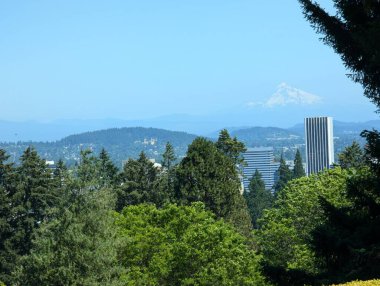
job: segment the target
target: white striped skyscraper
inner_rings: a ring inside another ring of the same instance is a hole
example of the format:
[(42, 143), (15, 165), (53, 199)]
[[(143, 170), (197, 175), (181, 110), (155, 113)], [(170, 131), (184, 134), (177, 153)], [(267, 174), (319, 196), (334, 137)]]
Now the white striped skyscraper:
[(257, 169), (261, 173), (266, 189), (271, 190), (275, 182), (275, 174), (279, 167), (279, 163), (274, 162), (273, 147), (258, 147), (256, 148), (248, 148), (246, 152), (243, 153), (243, 157), (245, 164), (243, 167), (243, 180), (244, 188), (248, 189), (249, 184), (250, 180)]
[(319, 172), (321, 170), (330, 168), (334, 161), (334, 154), (333, 131), (333, 122), (332, 117), (313, 117), (309, 118), (305, 118), (305, 132), (306, 154), (306, 170), (307, 175)]

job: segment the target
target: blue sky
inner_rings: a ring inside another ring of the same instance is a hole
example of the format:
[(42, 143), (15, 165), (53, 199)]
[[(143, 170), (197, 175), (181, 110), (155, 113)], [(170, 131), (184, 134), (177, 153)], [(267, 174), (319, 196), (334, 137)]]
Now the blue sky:
[[(235, 124), (243, 124), (255, 121), (259, 124), (281, 125), (284, 118), (289, 118), (286, 124), (302, 122), (302, 118), (294, 118), (292, 110), (299, 108), (312, 113), (324, 113), (345, 121), (361, 121), (379, 118), (374, 112), (375, 108), (362, 94), (361, 86), (353, 83), (345, 76), (347, 72), (338, 56), (319, 41), (319, 37), (304, 19), (297, 0), (268, 1), (264, 0), (163, 0), (119, 1), (40, 0), (30, 1), (0, 1), (0, 120), (33, 120), (46, 121), (58, 119), (100, 119), (104, 118), (143, 119), (173, 114), (187, 114), (195, 116), (239, 116), (239, 109), (245, 109), (244, 118)], [(264, 114), (272, 119), (266, 122), (255, 118), (255, 114)], [(320, 0), (321, 5), (332, 11), (331, 1)], [(275, 108), (269, 102), (277, 104)]]

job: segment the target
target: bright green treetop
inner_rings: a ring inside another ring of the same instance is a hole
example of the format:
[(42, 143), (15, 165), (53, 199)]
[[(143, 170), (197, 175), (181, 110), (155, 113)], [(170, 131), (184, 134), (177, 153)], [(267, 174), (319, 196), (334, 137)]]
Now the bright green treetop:
[(120, 251), (120, 258), (122, 262), (128, 269), (123, 279), (127, 285), (258, 285), (266, 285), (260, 273), (259, 258), (254, 252), (248, 249), (244, 237), (238, 234), (232, 227), (221, 220), (216, 220), (213, 214), (205, 209), (203, 203), (195, 203), (189, 206), (166, 205), (163, 209), (158, 209), (153, 205), (145, 205), (131, 206), (124, 209), (121, 215), (117, 216), (117, 224), (124, 242)]

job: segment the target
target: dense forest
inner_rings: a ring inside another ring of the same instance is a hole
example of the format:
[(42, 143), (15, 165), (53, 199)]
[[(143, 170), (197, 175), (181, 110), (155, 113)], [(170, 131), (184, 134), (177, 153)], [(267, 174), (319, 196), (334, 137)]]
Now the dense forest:
[[(155, 166), (142, 151), (136, 159), (129, 159), (120, 172), (104, 149), (97, 155), (88, 149), (82, 150), (80, 164), (69, 169), (61, 160), (54, 169), (50, 169), (33, 148), (26, 148), (17, 167), (9, 161), (9, 155), (0, 149), (0, 191), (1, 198), (0, 239), (0, 280), (9, 285), (298, 285), (327, 283), (359, 278), (374, 278), (379, 271), (374, 250), (378, 245), (377, 236), (368, 241), (362, 231), (373, 232), (379, 216), (369, 218), (366, 203), (352, 195), (358, 181), (367, 182), (362, 191), (373, 196), (374, 206), (378, 207), (378, 197), (371, 191), (377, 179), (372, 172), (372, 149), (362, 150), (356, 142), (339, 155), (340, 167), (305, 178), (300, 151), (295, 158), (295, 167), (292, 172), (281, 159), (279, 180), (273, 190), (266, 190), (260, 173), (255, 173), (248, 188), (242, 195), (237, 164), (242, 163), (241, 154), (245, 149), (244, 144), (229, 135), (228, 130), (222, 130), (216, 142), (200, 137), (193, 140), (184, 158), (179, 161), (172, 145), (168, 142), (161, 157), (162, 168)], [(335, 229), (335, 212), (348, 215), (347, 219), (355, 220), (350, 226), (354, 232), (346, 233), (346, 240), (339, 243), (338, 249), (347, 244), (350, 250), (336, 253), (333, 262), (328, 254), (335, 245), (323, 244), (333, 238), (339, 241), (341, 228)], [(380, 139), (367, 137), (369, 143), (378, 143)], [(351, 256), (350, 263), (341, 268), (342, 262)]]

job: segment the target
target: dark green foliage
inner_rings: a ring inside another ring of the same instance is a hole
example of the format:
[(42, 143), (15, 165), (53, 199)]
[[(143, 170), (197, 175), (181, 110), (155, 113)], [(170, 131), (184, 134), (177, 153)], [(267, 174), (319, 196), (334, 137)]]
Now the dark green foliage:
[(33, 286), (50, 285), (124, 285), (120, 283), (121, 268), (118, 263), (116, 251), (117, 241), (116, 230), (113, 226), (113, 219), (111, 215), (112, 199), (107, 191), (102, 190), (92, 191), (86, 191), (79, 194), (66, 188), (66, 192), (72, 192), (71, 200), (61, 209), (58, 217), (42, 224), (33, 243), (30, 255), (23, 257), (16, 272), (18, 285), (28, 285)]
[(62, 189), (70, 182), (70, 178), (69, 173), (67, 167), (62, 160), (59, 160), (57, 163), (56, 167), (53, 172), (53, 185), (55, 188)]
[(364, 154), (361, 148), (358, 143), (354, 141), (351, 146), (346, 147), (338, 156), (339, 164), (341, 167), (346, 169), (351, 168), (359, 168), (363, 166), (364, 164)]
[(129, 270), (124, 277), (125, 285), (254, 285), (258, 286), (266, 284), (260, 273), (258, 258), (254, 252), (248, 249), (245, 238), (237, 233), (232, 227), (221, 220), (216, 220), (211, 212), (205, 210), (204, 205), (200, 203), (196, 203), (189, 206), (183, 206), (167, 205), (161, 210), (152, 205), (131, 206), (124, 209), (121, 215), (117, 216), (121, 235), (125, 242), (121, 247), (120, 256), (122, 262)]
[(278, 178), (276, 183), (274, 187), (275, 189), (275, 194), (278, 195), (278, 194), (286, 185), (292, 178), (292, 173), (288, 165), (286, 165), (285, 161), (283, 158), (283, 156), (281, 156), (279, 169), (278, 170)]
[(340, 55), (342, 60), (347, 68), (352, 71), (349, 78), (363, 85), (365, 95), (380, 109), (380, 2), (375, 0), (333, 0), (337, 11), (336, 16), (331, 16), (312, 0), (299, 0), (302, 6), (306, 19), (310, 22), (317, 32), (323, 35), (323, 42), (333, 48), (336, 53)]
[(244, 161), (243, 160), (241, 156), (242, 152), (246, 151), (245, 144), (239, 141), (238, 141), (236, 137), (232, 138), (230, 136), (227, 130), (225, 129), (224, 129), (220, 131), (219, 135), (218, 140), (215, 144), (218, 149), (219, 150), (232, 160), (235, 164), (240, 164)]
[(156, 202), (158, 206), (162, 205), (166, 203), (175, 201), (175, 170), (176, 166), (175, 163), (176, 159), (177, 159), (175, 155), (173, 146), (168, 142), (166, 145), (165, 151), (163, 155), (162, 163), (162, 171), (159, 179), (160, 195), (157, 202)]
[(94, 155), (92, 150), (88, 149), (80, 150), (80, 163), (76, 171), (77, 178), (81, 188), (85, 188), (94, 189), (98, 188), (105, 182), (99, 177), (101, 176), (100, 171), (101, 166), (98, 158)]
[(294, 163), (293, 176), (292, 176), (294, 179), (306, 176), (305, 171), (303, 167), (301, 154), (299, 150), (298, 148), (295, 156)]
[(13, 236), (12, 241), (13, 245), (18, 248), (16, 252), (20, 255), (24, 255), (29, 253), (34, 232), (41, 222), (48, 219), (51, 214), (51, 210), (59, 203), (59, 194), (51, 187), (52, 183), (50, 171), (47, 167), (45, 161), (41, 159), (33, 148), (28, 147), (21, 158), (21, 164), (17, 169), (17, 187), (15, 192), (12, 197), (13, 225), (13, 231), (17, 233)]
[(12, 175), (14, 175), (14, 169), (12, 164), (6, 163), (9, 157), (4, 150), (0, 149), (0, 280), (5, 282), (10, 283), (11, 279), (10, 275), (15, 266), (15, 262), (16, 254), (13, 250), (9, 240), (13, 237), (12, 223), (12, 195), (13, 191), (12, 184)]
[(366, 138), (368, 143), (366, 147), (366, 157), (371, 168), (362, 167), (361, 169), (357, 169), (349, 179), (347, 183), (347, 196), (352, 205), (343, 208), (339, 208), (322, 199), (321, 201), (328, 216), (328, 221), (322, 225), (315, 231), (313, 240), (315, 251), (323, 260), (326, 266), (326, 278), (331, 281), (347, 281), (356, 279), (380, 278), (380, 175), (379, 171), (380, 147), (380, 134), (376, 131), (366, 131), (362, 133)]
[(259, 228), (257, 223), (258, 219), (262, 216), (264, 210), (271, 207), (274, 199), (272, 193), (268, 190), (265, 189), (265, 184), (259, 171), (256, 170), (249, 183), (248, 191), (244, 190), (244, 196), (246, 200), (249, 212), (251, 217), (251, 221), (254, 228)]
[(168, 142), (167, 141), (165, 148), (165, 150), (162, 156), (162, 161), (161, 163), (163, 168), (166, 170), (170, 171), (174, 166), (175, 162), (177, 158), (176, 158), (173, 146)]
[(106, 150), (103, 148), (99, 154), (99, 173), (100, 185), (103, 187), (109, 187), (113, 185), (117, 185), (118, 181), (118, 170), (111, 160)]
[(21, 165), (16, 168), (5, 162), (8, 158), (2, 150), (0, 150), (0, 175), (1, 217), (0, 221), (1, 225), (0, 262), (1, 273), (0, 279), (4, 281), (8, 284), (13, 284), (11, 272), (14, 270), (21, 256), (28, 255), (31, 248), (33, 238), (41, 223), (50, 219), (54, 216), (56, 210), (56, 206), (59, 205), (61, 200), (59, 192), (53, 188), (53, 181), (50, 171), (46, 166), (45, 161), (41, 159), (33, 148), (28, 147), (21, 158)]
[(124, 166), (122, 177), (122, 185), (118, 191), (118, 195), (116, 209), (120, 212), (125, 206), (134, 205), (142, 203), (154, 203), (159, 200), (158, 175), (158, 170), (150, 160), (146, 156), (144, 152), (141, 152), (139, 157), (137, 160), (129, 159)]
[[(352, 170), (353, 174), (347, 182), (347, 197), (351, 205), (344, 207), (335, 206), (322, 198), (321, 202), (328, 217), (327, 221), (315, 230), (313, 243), (315, 250), (326, 266), (325, 279), (332, 281), (348, 280), (352, 278), (362, 278), (379, 277), (380, 266), (380, 185), (380, 134), (376, 131), (363, 131), (362, 136), (366, 138), (365, 156), (370, 169), (361, 166), (361, 155), (358, 146), (352, 146), (340, 156), (340, 163), (345, 167), (359, 167), (359, 170)], [(365, 95), (380, 109), (380, 2), (373, 0), (358, 1), (344, 0), (333, 0), (337, 11), (336, 16), (331, 16), (316, 4), (309, 0), (299, 0), (302, 5), (305, 16), (319, 32), (324, 35), (323, 41), (335, 50), (341, 57), (346, 67), (352, 71), (351, 79), (363, 85)]]
[(233, 161), (217, 149), (214, 143), (204, 138), (196, 138), (189, 147), (186, 157), (180, 163), (177, 170), (177, 197), (179, 201), (184, 204), (200, 201), (205, 203), (207, 209), (211, 210), (219, 218), (224, 218), (231, 221), (236, 227), (245, 232), (249, 232), (250, 221), (245, 202), (240, 193), (240, 181), (238, 177), (237, 169)]

